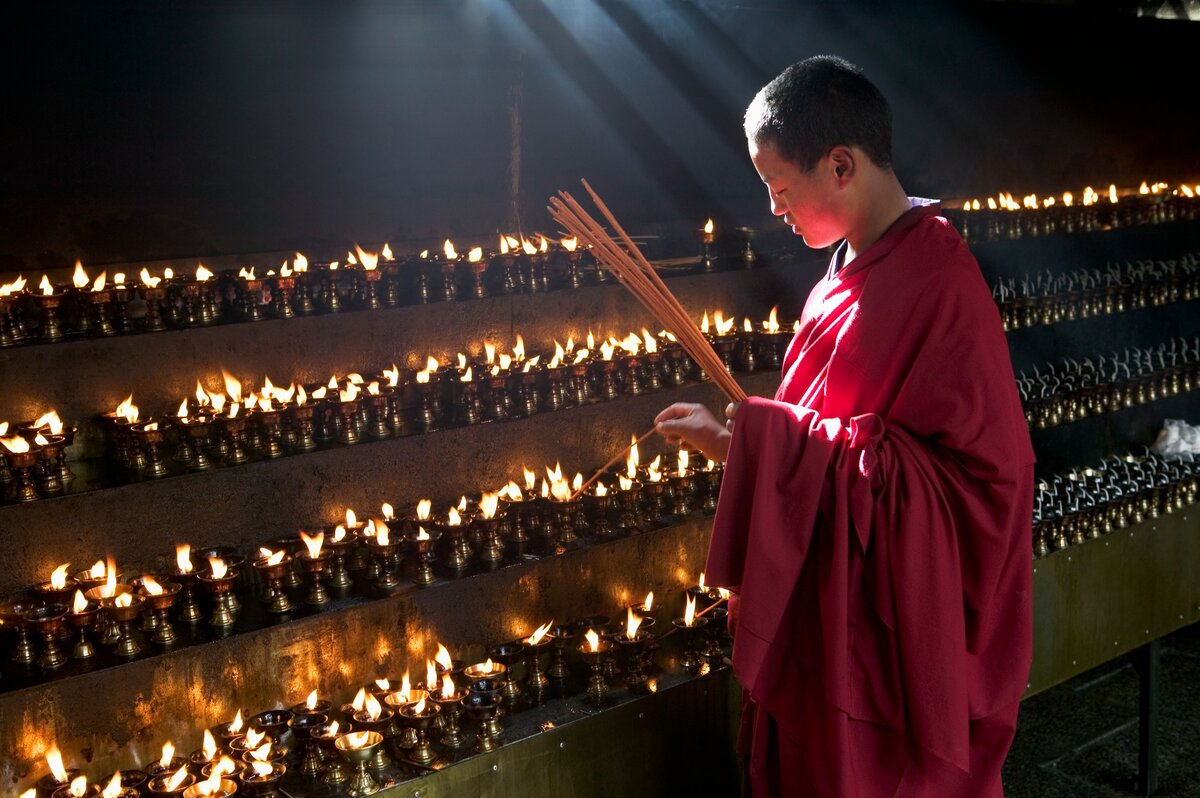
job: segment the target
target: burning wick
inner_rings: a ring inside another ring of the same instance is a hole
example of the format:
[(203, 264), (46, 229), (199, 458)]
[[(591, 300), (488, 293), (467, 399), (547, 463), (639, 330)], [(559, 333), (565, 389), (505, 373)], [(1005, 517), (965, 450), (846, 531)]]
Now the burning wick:
[(595, 653), (599, 651), (599, 635), (592, 629), (588, 629), (584, 636), (589, 650), (590, 652)]

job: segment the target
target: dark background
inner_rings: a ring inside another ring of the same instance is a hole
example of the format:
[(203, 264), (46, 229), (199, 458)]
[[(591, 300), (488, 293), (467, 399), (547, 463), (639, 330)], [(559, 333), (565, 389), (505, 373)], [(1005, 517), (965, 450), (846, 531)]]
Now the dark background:
[[(699, 224), (710, 214), (724, 225), (765, 223), (766, 197), (744, 153), (740, 115), (756, 89), (786, 65), (809, 54), (836, 52), (860, 64), (894, 103), (896, 168), (909, 193), (931, 196), (1058, 191), (1155, 180), (1200, 182), (1197, 73), (1200, 25), (1137, 17), (1133, 3), (823, 2), (684, 0), (445, 0), (429, 2), (258, 2), (210, 0), (203, 2), (44, 4), (6, 11), (0, 29), (0, 272), (159, 258), (344, 246), (349, 242), (391, 240), (399, 249), (434, 236), (493, 241), (493, 231), (548, 229), (544, 197), (589, 176), (629, 226), (642, 230)], [(513, 180), (514, 129), (521, 156)]]

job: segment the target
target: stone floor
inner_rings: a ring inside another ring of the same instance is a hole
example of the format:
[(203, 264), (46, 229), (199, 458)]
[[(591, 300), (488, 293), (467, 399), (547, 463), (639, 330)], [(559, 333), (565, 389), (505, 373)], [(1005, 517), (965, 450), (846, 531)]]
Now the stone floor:
[[(1104, 798), (1135, 795), (1138, 748), (1138, 679), (1131, 664), (1125, 659), (1106, 664), (1023, 702), (1018, 729), (1004, 772), (1006, 798)], [(1162, 650), (1159, 757), (1159, 797), (1200, 797), (1200, 623), (1165, 638)]]

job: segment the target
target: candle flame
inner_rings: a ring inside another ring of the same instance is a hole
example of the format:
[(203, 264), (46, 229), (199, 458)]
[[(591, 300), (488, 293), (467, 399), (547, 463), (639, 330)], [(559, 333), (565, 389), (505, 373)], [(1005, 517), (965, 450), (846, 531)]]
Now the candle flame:
[(196, 281), (201, 282), (205, 282), (213, 278), (214, 273), (201, 264), (196, 267), (195, 276)]
[(1110, 184), (1108, 192), (1109, 199), (1111, 203), (1116, 204), (1118, 201), (1117, 190), (1115, 184)]
[(704, 229), (704, 234), (712, 234), (714, 231), (714, 225), (713, 221), (710, 217), (706, 222)]
[(516, 342), (513, 348), (513, 355), (514, 359), (520, 361), (525, 359), (526, 355), (525, 344), (522, 335), (518, 334), (516, 336)]
[(351, 703), (352, 708), (356, 711), (362, 710), (365, 707), (366, 691), (365, 687), (360, 689)]
[(678, 453), (677, 474), (681, 477), (686, 475), (689, 463), (689, 452), (685, 449), (680, 449)]
[(452, 659), (448, 649), (439, 641), (437, 653), (435, 656), (435, 661), (441, 666), (443, 670), (448, 672), (452, 667)]
[(661, 455), (659, 455), (648, 465), (647, 469), (648, 477), (651, 482), (659, 482), (662, 478), (662, 474), (660, 470), (661, 462)]
[(225, 578), (228, 572), (227, 566), (223, 559), (219, 558), (209, 557), (208, 560), (210, 566), (212, 578), (219, 579)]
[(685, 625), (689, 627), (693, 627), (696, 607), (696, 596), (689, 596), (686, 602), (685, 608), (684, 621)]
[(81, 262), (77, 260), (72, 280), (74, 287), (78, 289), (82, 289), (86, 287), (91, 280), (83, 268)]
[(414, 714), (418, 715), (422, 715), (425, 711), (426, 705), (426, 699), (424, 695), (423, 695), (414, 706)]
[(484, 664), (482, 671), (486, 674), (491, 674), (495, 669), (495, 665), (489, 656)]
[(50, 579), (50, 585), (55, 590), (61, 590), (65, 589), (66, 585), (67, 572), (69, 568), (69, 563), (63, 563), (53, 570)]
[(257, 729), (249, 728), (245, 736), (245, 741), (248, 749), (253, 749), (259, 746), (262, 741), (266, 737), (266, 733)]
[(585, 638), (590, 652), (594, 653), (599, 651), (599, 635), (592, 629), (588, 629), (585, 634)]
[(764, 329), (770, 333), (777, 333), (780, 329), (777, 316), (778, 311), (778, 307), (776, 306), (771, 309), (768, 319), (764, 324)]
[(222, 368), (221, 370), (226, 392), (230, 402), (239, 403), (242, 401), (242, 385), (240, 381), (235, 378)]
[(116, 771), (113, 775), (101, 794), (101, 798), (119, 798), (122, 790), (122, 781), (120, 772)]
[(572, 236), (573, 237), (564, 238), (560, 241), (560, 245), (568, 252), (575, 252), (578, 246), (578, 241), (576, 237)]
[(68, 774), (64, 766), (62, 756), (60, 751), (56, 744), (52, 744), (46, 755), (46, 761), (49, 768), (56, 781), (61, 784), (67, 782), (68, 778)]
[(450, 700), (456, 693), (456, 688), (453, 681), (450, 676), (449, 671), (442, 674), (441, 689), (441, 698), (444, 700)]
[(646, 596), (642, 606), (643, 610), (648, 613), (652, 610), (653, 607), (654, 595), (653, 591), (649, 591)]
[(221, 758), (213, 768), (210, 780), (214, 785), (214, 789), (219, 789), (220, 781), (224, 776), (233, 774), (237, 770), (237, 766), (229, 756), (222, 756)]
[(96, 292), (103, 291), (107, 282), (107, 272), (103, 270), (93, 283), (92, 287), (92, 291)]
[(368, 718), (373, 721), (378, 720), (382, 712), (382, 708), (379, 701), (373, 695), (369, 693), (365, 695), (364, 703), (364, 707), (367, 713)]
[(461, 525), (461, 516), (456, 507), (452, 507), (448, 509), (447, 518), (447, 524), (450, 526), (457, 526)]
[(431, 691), (436, 689), (438, 683), (437, 670), (434, 660), (426, 659), (426, 669), (425, 686), (427, 690)]
[(239, 709), (236, 714), (234, 719), (229, 726), (229, 731), (234, 734), (240, 733), (244, 725), (244, 723), (241, 709)]
[(537, 645), (545, 636), (553, 626), (553, 619), (537, 628), (534, 633), (527, 638), (526, 642), (531, 645)]
[(68, 790), (69, 794), (73, 798), (82, 798), (86, 795), (87, 789), (87, 777), (82, 775), (77, 777), (70, 782)]
[(318, 693), (315, 689), (307, 696), (305, 704), (308, 710), (315, 710), (318, 702)]
[(420, 499), (416, 507), (417, 518), (420, 520), (427, 520), (430, 514), (432, 503), (430, 499)]
[(365, 271), (374, 271), (377, 267), (379, 256), (377, 253), (370, 253), (363, 250), (357, 245), (355, 246), (359, 262), (363, 267)]
[(402, 701), (410, 701), (412, 691), (409, 673), (406, 669), (402, 676), (401, 689), (400, 687), (399, 694)]
[(300, 536), (306, 548), (311, 559), (316, 559), (320, 557), (322, 547), (324, 540), (324, 532), (319, 532), (313, 536), (309, 536), (302, 529)]
[(211, 762), (216, 757), (217, 751), (216, 741), (210, 729), (205, 729), (202, 746), (202, 750), (205, 760)]
[(25, 453), (29, 451), (30, 447), (27, 441), (18, 436), (14, 436), (6, 438), (0, 438), (0, 443), (9, 451), (13, 453)]
[(701, 332), (707, 334), (710, 328), (709, 316), (707, 310), (705, 310), (702, 319), (700, 327)]
[(81, 590), (77, 589), (73, 599), (73, 606), (72, 608), (73, 614), (80, 614), (86, 611), (88, 605), (88, 601)]
[(140, 272), (139, 276), (143, 284), (151, 288), (157, 287), (161, 280), (161, 278), (151, 276), (146, 268), (143, 268)]
[(114, 606), (119, 607), (130, 607), (133, 603), (133, 595), (129, 593), (123, 593), (115, 597), (114, 602)]
[(447, 260), (456, 260), (458, 256), (456, 249), (450, 240), (446, 239), (444, 243), (443, 250)]
[(395, 258), (392, 250), (387, 242), (385, 242), (381, 250), (381, 254), (385, 261), (393, 261)]
[(182, 785), (188, 774), (187, 766), (184, 766), (175, 771), (170, 778), (166, 780), (164, 792), (173, 792), (178, 790)]
[(482, 247), (474, 247), (468, 251), (468, 261), (472, 263), (477, 263), (482, 261), (483, 253)]
[(604, 497), (608, 495), (608, 490), (603, 482), (597, 482), (595, 488), (594, 492), (596, 497)]
[(537, 254), (537, 249), (533, 243), (527, 240), (522, 235), (520, 243), (522, 249), (525, 254), (532, 255)]
[(707, 587), (705, 581), (705, 574), (702, 570), (699, 577), (698, 586), (701, 591), (706, 591)]
[(144, 575), (142, 578), (142, 585), (147, 594), (156, 596), (164, 594), (164, 588), (151, 575)]
[(177, 566), (180, 573), (192, 573), (193, 567), (190, 557), (191, 548), (189, 544), (176, 544), (176, 556)]
[(390, 528), (382, 521), (375, 521), (376, 534), (376, 538), (379, 545), (384, 546), (390, 545)]
[(498, 506), (499, 494), (492, 492), (484, 492), (481, 496), (479, 504), (483, 519), (491, 519), (495, 516)]
[(350, 733), (346, 735), (347, 747), (354, 749), (360, 749), (365, 747), (368, 743), (370, 739), (370, 732), (365, 731), (361, 732)]
[(281, 564), (285, 555), (285, 550), (280, 550), (270, 554), (266, 558), (266, 566), (275, 566)]
[(634, 613), (632, 608), (627, 609), (627, 616), (626, 635), (628, 640), (635, 640), (637, 635), (638, 630), (643, 618)]
[(257, 776), (264, 779), (272, 775), (273, 771), (273, 766), (268, 762), (259, 760), (251, 763), (251, 766)]
[(619, 475), (618, 479), (620, 488), (623, 491), (628, 491), (632, 489), (633, 483), (633, 479), (624, 475)]
[(49, 280), (47, 275), (43, 274), (42, 280), (39, 284), (39, 288), (42, 292), (43, 295), (47, 296), (54, 295), (53, 287)]
[(269, 759), (271, 755), (272, 743), (269, 739), (267, 741), (257, 748), (251, 751), (251, 758), (263, 762)]
[(162, 747), (162, 755), (159, 763), (161, 767), (165, 769), (169, 767), (174, 756), (175, 751), (175, 747), (171, 741), (166, 741)]
[(327, 737), (336, 737), (340, 726), (339, 722), (335, 720), (328, 725), (327, 732)]
[(387, 692), (390, 688), (390, 679), (378, 679), (373, 683), (381, 690)]

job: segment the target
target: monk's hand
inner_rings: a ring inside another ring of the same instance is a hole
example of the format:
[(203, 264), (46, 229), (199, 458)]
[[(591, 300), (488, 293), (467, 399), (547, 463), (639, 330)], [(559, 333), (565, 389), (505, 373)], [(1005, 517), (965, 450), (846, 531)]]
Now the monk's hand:
[(689, 403), (676, 403), (663, 410), (655, 419), (655, 430), (669, 442), (677, 445), (685, 443), (697, 449), (710, 459), (724, 461), (727, 456), (731, 434), (704, 405)]
[(730, 402), (725, 409), (725, 415), (727, 419), (725, 426), (728, 432), (732, 433), (734, 429), (735, 419), (741, 403), (739, 402)]

